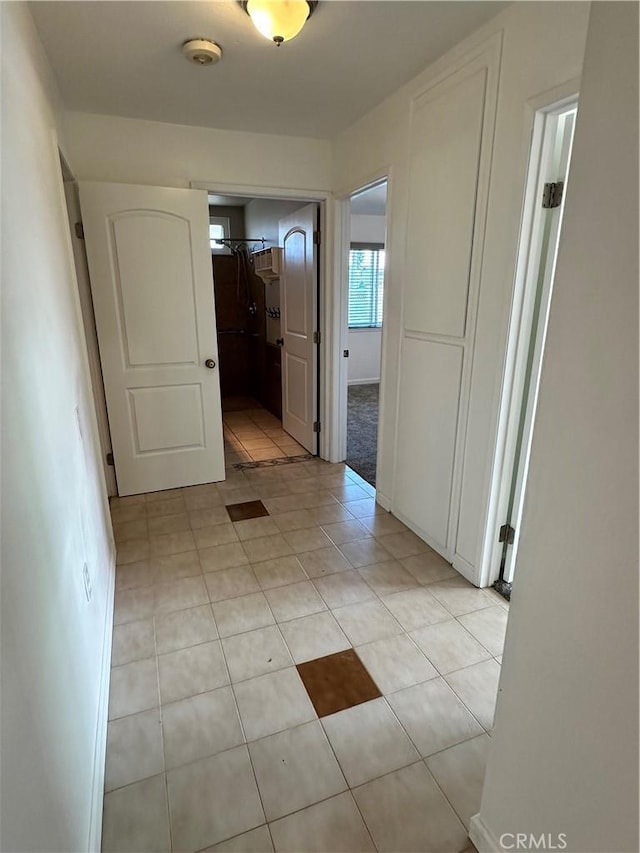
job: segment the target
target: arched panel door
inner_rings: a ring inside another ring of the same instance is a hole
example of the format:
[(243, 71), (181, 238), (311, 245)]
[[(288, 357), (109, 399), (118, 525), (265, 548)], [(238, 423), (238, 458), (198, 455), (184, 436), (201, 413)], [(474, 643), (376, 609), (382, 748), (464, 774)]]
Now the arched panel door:
[(208, 227), (207, 193), (202, 191), (101, 183), (80, 184), (81, 206), (119, 495), (154, 491), (225, 479), (215, 311)]

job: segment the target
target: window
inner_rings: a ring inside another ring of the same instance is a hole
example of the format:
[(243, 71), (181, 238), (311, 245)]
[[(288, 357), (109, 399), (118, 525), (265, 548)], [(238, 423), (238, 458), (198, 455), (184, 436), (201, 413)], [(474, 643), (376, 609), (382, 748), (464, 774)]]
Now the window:
[(210, 245), (212, 252), (221, 253), (229, 253), (228, 248), (218, 241), (230, 237), (229, 228), (230, 230), (229, 217), (219, 217), (211, 216), (210, 219), (209, 229)]
[(356, 244), (352, 243), (349, 255), (349, 288), (348, 321), (349, 328), (373, 328), (382, 326), (383, 310), (384, 260), (385, 253), (383, 245), (377, 244)]

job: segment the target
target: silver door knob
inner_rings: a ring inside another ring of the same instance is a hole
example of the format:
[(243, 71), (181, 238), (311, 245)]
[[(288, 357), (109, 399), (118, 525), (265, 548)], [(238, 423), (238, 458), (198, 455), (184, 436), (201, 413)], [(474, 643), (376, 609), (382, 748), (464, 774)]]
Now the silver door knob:
[(205, 360), (205, 366), (210, 369), (214, 369), (216, 367), (216, 363), (213, 359), (209, 358)]

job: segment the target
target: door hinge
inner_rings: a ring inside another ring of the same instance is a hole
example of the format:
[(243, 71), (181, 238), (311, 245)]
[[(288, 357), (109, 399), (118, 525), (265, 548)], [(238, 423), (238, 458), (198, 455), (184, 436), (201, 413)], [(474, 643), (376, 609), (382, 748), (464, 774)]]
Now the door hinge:
[(321, 432), (321, 422), (317, 421), (316, 420), (313, 424), (313, 433), (317, 433)]
[(77, 238), (83, 240), (85, 239), (83, 224), (81, 221), (74, 223), (74, 231)]
[(505, 524), (500, 527), (499, 536), (499, 542), (506, 542), (506, 544), (510, 545), (514, 543), (515, 534), (515, 530), (510, 524)]
[(349, 358), (349, 349), (345, 349), (344, 351), (343, 349), (343, 357), (345, 358)]
[(313, 334), (313, 344), (317, 344), (321, 343), (321, 332), (319, 331), (314, 331)]
[(546, 183), (544, 185), (542, 201), (542, 207), (546, 209), (556, 208), (560, 206), (562, 201), (564, 183), (561, 181)]
[(108, 452), (106, 455), (106, 461), (107, 465), (112, 466), (114, 466), (114, 457), (112, 452)]
[(319, 230), (314, 230), (313, 233), (313, 242), (316, 246), (321, 244), (321, 231)]

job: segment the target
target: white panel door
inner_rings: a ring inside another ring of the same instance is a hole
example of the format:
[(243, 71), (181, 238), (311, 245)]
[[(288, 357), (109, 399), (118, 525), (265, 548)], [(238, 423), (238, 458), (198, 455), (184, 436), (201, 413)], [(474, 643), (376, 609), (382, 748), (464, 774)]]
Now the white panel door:
[(223, 480), (225, 475), (214, 297), (208, 228), (208, 203), (205, 191), (90, 182), (80, 184), (80, 198), (119, 495), (126, 495)]
[(317, 268), (316, 247), (313, 240), (317, 216), (317, 205), (309, 204), (279, 221), (279, 242), (283, 252), (283, 268), (281, 276), (281, 317), (283, 344), (282, 360), (283, 428), (311, 453), (316, 453), (316, 435), (313, 427), (316, 417), (317, 385), (317, 366), (316, 345), (313, 339), (316, 328), (317, 282)]

